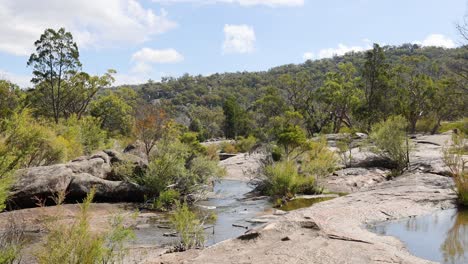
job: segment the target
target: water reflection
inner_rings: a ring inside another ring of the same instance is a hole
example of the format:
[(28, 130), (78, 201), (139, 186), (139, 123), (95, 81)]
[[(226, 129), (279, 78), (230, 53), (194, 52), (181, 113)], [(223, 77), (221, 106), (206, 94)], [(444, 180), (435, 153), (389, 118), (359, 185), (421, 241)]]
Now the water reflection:
[(447, 236), (444, 242), (441, 246), (441, 250), (443, 253), (444, 263), (467, 263), (468, 261), (467, 255), (468, 245), (468, 210), (458, 212), (454, 217), (455, 218), (453, 226), (447, 233)]
[(389, 235), (397, 237), (404, 242), (411, 253), (422, 258), (449, 264), (468, 263), (468, 211), (459, 211), (455, 209), (441, 211), (428, 215), (410, 218), (402, 220), (385, 222), (371, 227), (373, 231), (383, 235)]

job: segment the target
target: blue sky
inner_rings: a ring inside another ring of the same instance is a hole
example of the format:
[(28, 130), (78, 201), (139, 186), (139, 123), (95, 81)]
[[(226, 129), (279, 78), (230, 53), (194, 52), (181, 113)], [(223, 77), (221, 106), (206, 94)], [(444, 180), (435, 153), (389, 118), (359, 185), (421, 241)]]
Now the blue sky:
[(308, 59), (323, 58), (353, 50), (358, 51), (368, 49), (373, 42), (384, 44), (418, 43), (428, 46), (432, 45), (447, 47), (458, 46), (460, 40), (454, 26), (467, 12), (468, 2), (463, 0), (248, 0), (69, 0), (0, 0), (0, 77), (12, 80), (24, 87), (28, 85), (32, 69), (26, 68), (26, 62), (33, 49), (33, 43), (47, 27), (57, 28), (63, 26), (73, 34), (79, 46), (84, 70), (93, 74), (101, 74), (110, 68), (117, 69), (116, 84), (141, 83), (149, 79), (158, 80), (163, 76), (179, 76), (185, 73), (206, 75), (217, 72), (248, 71), (266, 70), (272, 67), (290, 63), (300, 63)]

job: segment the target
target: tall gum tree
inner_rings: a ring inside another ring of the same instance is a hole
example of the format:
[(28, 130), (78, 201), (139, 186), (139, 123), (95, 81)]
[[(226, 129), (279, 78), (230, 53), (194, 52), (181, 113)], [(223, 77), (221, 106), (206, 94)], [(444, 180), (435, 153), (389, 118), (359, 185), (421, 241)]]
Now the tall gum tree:
[(66, 104), (67, 91), (67, 87), (66, 83), (81, 69), (81, 63), (79, 60), (79, 53), (77, 44), (74, 42), (72, 34), (61, 27), (58, 31), (51, 29), (47, 29), (34, 44), (36, 49), (35, 53), (32, 53), (27, 63), (33, 70), (33, 77), (31, 82), (42, 89), (43, 101), (44, 105), (49, 105), (48, 114), (52, 116), (57, 124)]

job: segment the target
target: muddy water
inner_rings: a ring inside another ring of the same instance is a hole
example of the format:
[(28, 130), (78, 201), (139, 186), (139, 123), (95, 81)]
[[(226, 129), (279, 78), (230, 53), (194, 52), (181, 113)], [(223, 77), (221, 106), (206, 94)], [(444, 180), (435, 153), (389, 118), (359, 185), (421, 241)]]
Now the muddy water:
[(413, 255), (430, 260), (448, 264), (464, 264), (468, 263), (468, 210), (449, 209), (436, 212), (432, 214), (395, 221), (390, 221), (378, 224), (369, 228), (378, 234), (394, 236), (403, 241), (408, 249)]
[[(265, 199), (257, 200), (249, 200), (243, 199), (245, 194), (253, 189), (246, 182), (233, 180), (219, 180), (214, 187), (214, 192), (208, 200), (199, 202), (195, 205), (195, 209), (200, 210), (202, 214), (214, 213), (217, 216), (215, 221), (206, 225), (206, 246), (212, 245), (231, 238), (237, 237), (244, 233), (247, 229), (254, 227), (259, 224), (247, 222), (251, 219), (261, 214), (266, 210), (271, 208), (271, 204)], [(137, 239), (133, 244), (140, 245), (158, 245), (165, 246), (172, 245), (177, 238), (164, 236), (164, 233), (170, 233), (173, 231), (167, 228), (167, 216), (162, 215), (155, 218), (147, 225), (135, 231)]]

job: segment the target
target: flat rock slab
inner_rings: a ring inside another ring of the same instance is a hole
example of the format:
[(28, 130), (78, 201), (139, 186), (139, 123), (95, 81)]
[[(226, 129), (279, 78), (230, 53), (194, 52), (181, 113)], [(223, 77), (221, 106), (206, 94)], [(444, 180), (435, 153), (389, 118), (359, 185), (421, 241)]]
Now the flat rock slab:
[(168, 254), (155, 258), (147, 259), (145, 263), (254, 263), (267, 264), (302, 263), (433, 263), (411, 255), (400, 241), (393, 237), (385, 236), (380, 236), (367, 230), (366, 225), (388, 220), (407, 217), (429, 213), (439, 209), (450, 208), (454, 207), (456, 195), (452, 190), (452, 179), (434, 174), (414, 173), (401, 176), (396, 180), (383, 182), (366, 191), (355, 193), (317, 204), (312, 207), (298, 210), (277, 218), (260, 229), (255, 231), (259, 234), (254, 238), (247, 240), (233, 239), (215, 245), (204, 250), (181, 254)]

